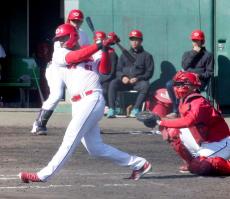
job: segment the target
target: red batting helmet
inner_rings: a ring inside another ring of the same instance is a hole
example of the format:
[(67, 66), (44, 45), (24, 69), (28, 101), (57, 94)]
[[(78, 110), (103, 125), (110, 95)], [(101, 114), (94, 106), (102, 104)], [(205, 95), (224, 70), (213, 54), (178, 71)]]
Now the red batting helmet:
[(174, 83), (174, 91), (177, 98), (182, 98), (188, 95), (190, 91), (191, 87), (199, 88), (201, 85), (200, 79), (199, 78), (197, 74), (190, 72), (178, 71), (180, 72), (177, 72), (173, 79)]
[(78, 34), (73, 26), (69, 24), (63, 24), (59, 26), (58, 27), (56, 30), (54, 40), (60, 40), (65, 36), (69, 36), (69, 38), (64, 41), (64, 47), (70, 48), (70, 49), (74, 47), (76, 45), (79, 38)]
[(142, 40), (143, 39), (143, 35), (141, 31), (139, 30), (132, 30), (129, 34), (129, 38), (133, 38), (132, 37), (141, 39)]
[(80, 10), (74, 9), (70, 11), (67, 19), (67, 23), (69, 23), (70, 20), (76, 20), (83, 21), (84, 17), (84, 15), (82, 11)]
[(193, 32), (192, 30), (191, 37), (190, 35), (191, 40), (197, 40), (204, 41), (205, 40), (205, 36), (203, 31), (199, 30), (194, 30)]
[(93, 39), (95, 40), (93, 41), (99, 40), (97, 39), (104, 40), (106, 37), (106, 33), (102, 31), (96, 31)]

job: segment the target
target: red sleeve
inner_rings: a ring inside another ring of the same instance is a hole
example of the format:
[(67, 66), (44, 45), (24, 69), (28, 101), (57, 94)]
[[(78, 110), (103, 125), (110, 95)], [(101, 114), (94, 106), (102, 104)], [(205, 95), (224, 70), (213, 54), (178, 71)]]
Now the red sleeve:
[(79, 50), (72, 51), (67, 54), (65, 58), (68, 65), (69, 64), (74, 63), (78, 63), (88, 59), (91, 55), (98, 51), (98, 46), (97, 44), (93, 44), (91, 45), (90, 45), (84, 48), (78, 49)]
[[(190, 107), (188, 110), (183, 113), (179, 112), (181, 113), (182, 117), (170, 120), (162, 120), (160, 125), (171, 128), (181, 128), (190, 127), (198, 123), (204, 123), (204, 121), (209, 119), (210, 112), (209, 114), (209, 112), (210, 108), (207, 107), (203, 98), (198, 98), (193, 100), (188, 104), (186, 104), (185, 103), (185, 107)], [(190, 105), (188, 106), (186, 106), (186, 105)], [(181, 111), (180, 108), (179, 110)]]
[(102, 51), (102, 55), (99, 66), (99, 69), (98, 69), (101, 74), (108, 74), (111, 70), (111, 65), (109, 53), (106, 49), (106, 51)]
[(188, 114), (184, 117), (183, 117), (175, 119), (165, 120), (161, 120), (160, 125), (161, 126), (167, 127), (170, 128), (183, 128), (187, 127), (192, 126), (195, 124), (195, 120), (193, 116), (190, 114)]

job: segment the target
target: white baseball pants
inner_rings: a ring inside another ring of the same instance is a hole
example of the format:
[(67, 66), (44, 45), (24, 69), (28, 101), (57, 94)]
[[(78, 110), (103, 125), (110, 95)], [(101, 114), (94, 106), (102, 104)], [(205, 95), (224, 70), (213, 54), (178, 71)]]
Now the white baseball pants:
[(143, 166), (146, 161), (144, 158), (130, 155), (104, 143), (101, 137), (99, 128), (98, 123), (103, 116), (104, 107), (105, 103), (101, 91), (95, 91), (90, 95), (86, 96), (79, 101), (72, 103), (73, 116), (71, 122), (70, 122), (66, 131), (61, 145), (56, 153), (46, 167), (45, 167), (37, 173), (39, 178), (43, 181), (47, 181), (51, 177), (63, 167), (65, 163), (70, 157), (76, 149), (81, 142), (87, 150), (90, 155), (98, 157), (106, 158), (111, 160), (115, 163), (122, 166), (130, 166), (133, 170), (139, 169)]

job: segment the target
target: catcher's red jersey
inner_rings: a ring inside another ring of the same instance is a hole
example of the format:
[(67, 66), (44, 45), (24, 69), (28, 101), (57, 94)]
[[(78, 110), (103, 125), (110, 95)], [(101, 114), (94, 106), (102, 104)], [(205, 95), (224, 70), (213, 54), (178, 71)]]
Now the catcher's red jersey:
[(199, 94), (195, 93), (196, 94), (193, 93), (185, 98), (184, 100), (180, 102), (179, 109), (180, 115), (181, 117), (176, 119), (170, 120), (165, 120), (161, 121), (161, 126), (169, 127), (174, 128), (183, 128), (196, 127), (199, 133), (203, 140), (204, 141), (210, 142), (219, 141), (224, 138), (230, 135), (229, 129), (227, 124), (224, 119), (218, 111), (211, 105), (209, 101)]

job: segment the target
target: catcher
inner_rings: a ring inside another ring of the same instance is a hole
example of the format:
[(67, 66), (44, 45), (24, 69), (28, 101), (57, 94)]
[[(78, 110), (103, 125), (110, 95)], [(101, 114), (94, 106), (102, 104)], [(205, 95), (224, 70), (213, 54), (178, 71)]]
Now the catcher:
[(180, 71), (173, 77), (174, 90), (176, 97), (180, 100), (179, 111), (180, 117), (172, 119), (163, 118), (161, 119), (150, 112), (143, 112), (137, 115), (137, 119), (143, 122), (147, 127), (154, 127), (158, 124), (164, 140), (167, 140), (180, 157), (184, 160), (185, 164), (180, 168), (182, 172), (190, 172), (199, 175), (230, 175), (230, 132), (227, 124), (219, 112), (211, 105), (209, 101), (197, 92), (198, 88), (201, 86), (201, 82), (196, 74), (191, 72), (184, 72)]

